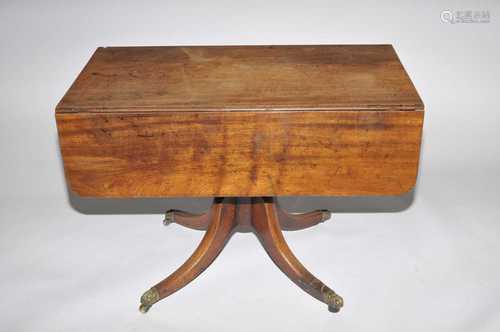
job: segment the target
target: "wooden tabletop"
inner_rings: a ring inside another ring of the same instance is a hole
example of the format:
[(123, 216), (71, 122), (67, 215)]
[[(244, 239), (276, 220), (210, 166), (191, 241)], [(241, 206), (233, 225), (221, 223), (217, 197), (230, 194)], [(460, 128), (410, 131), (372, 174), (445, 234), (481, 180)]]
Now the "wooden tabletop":
[(391, 45), (323, 45), (319, 46), (225, 46), (167, 47), (99, 47), (56, 108), (56, 117), (66, 177), (72, 190), (83, 197), (153, 197), (206, 196), (227, 197), (311, 195), (396, 195), (410, 190), (416, 182), (424, 111), (422, 102)]
[(423, 104), (391, 45), (319, 45), (315, 46), (226, 46), (156, 47), (99, 47), (57, 107), (57, 112), (94, 112), (105, 111), (122, 112), (178, 110), (192, 111), (231, 110), (336, 110), (343, 109), (406, 110), (423, 109)]

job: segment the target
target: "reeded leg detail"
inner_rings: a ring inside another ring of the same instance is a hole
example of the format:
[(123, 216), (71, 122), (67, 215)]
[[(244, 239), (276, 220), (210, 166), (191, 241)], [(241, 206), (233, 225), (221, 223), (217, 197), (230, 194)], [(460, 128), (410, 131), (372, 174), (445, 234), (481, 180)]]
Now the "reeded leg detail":
[(284, 238), (280, 227), (276, 205), (273, 199), (269, 199), (255, 198), (252, 205), (252, 223), (256, 234), (266, 251), (277, 266), (297, 285), (312, 296), (328, 305), (329, 311), (338, 312), (343, 305), (343, 301), (341, 297), (315, 277), (302, 265), (289, 248)]
[(236, 225), (236, 220), (235, 215), (236, 205), (234, 199), (216, 199), (209, 214), (210, 224), (207, 231), (198, 247), (186, 262), (178, 268), (175, 272), (143, 294), (140, 308), (141, 312), (147, 312), (153, 304), (177, 291), (192, 281), (212, 263), (221, 251), (233, 233)]
[(327, 220), (331, 218), (331, 212), (327, 210), (318, 210), (305, 213), (289, 213), (283, 210), (278, 206), (277, 208), (278, 217), (282, 230), (290, 231), (299, 230), (311, 227)]

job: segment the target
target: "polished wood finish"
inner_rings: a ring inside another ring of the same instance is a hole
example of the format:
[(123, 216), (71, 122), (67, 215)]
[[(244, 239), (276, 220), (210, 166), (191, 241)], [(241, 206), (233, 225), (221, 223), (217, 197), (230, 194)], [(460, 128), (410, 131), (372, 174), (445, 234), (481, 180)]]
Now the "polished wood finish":
[(335, 312), (339, 311), (343, 304), (343, 299), (327, 286), (314, 276), (305, 268), (291, 251), (286, 242), (281, 231), (276, 206), (273, 199), (269, 198), (255, 198), (252, 211), (252, 223), (255, 233), (261, 242), (264, 248), (273, 261), (296, 285), (315, 298), (327, 304), (330, 311)]
[(209, 213), (197, 215), (177, 210), (167, 212), (165, 224), (172, 222), (194, 229), (207, 231), (201, 242), (187, 261), (168, 277), (148, 290), (141, 298), (141, 310), (145, 312), (155, 303), (187, 285), (211, 264), (234, 232), (254, 232), (274, 262), (294, 283), (335, 312), (343, 306), (343, 299), (310, 273), (289, 249), (281, 230), (297, 230), (313, 226), (331, 217), (327, 210), (293, 214), (283, 211), (272, 197), (295, 195), (313, 196), (396, 195), (409, 191), (416, 182), (425, 107), (391, 45), (311, 45), (304, 46), (147, 47), (115, 47), (98, 49), (56, 108), (56, 120), (67, 182), (74, 192), (85, 197), (217, 197)]
[(72, 190), (83, 197), (230, 197), (243, 197), (305, 195), (397, 195), (410, 190), (416, 182), (423, 117), (423, 105), (391, 45), (311, 46), (169, 47), (99, 48), (57, 107), (56, 116), (66, 177)]
[[(234, 199), (228, 199), (226, 203), (219, 199), (214, 202), (210, 212), (210, 224), (201, 242), (194, 252), (185, 263), (180, 266), (176, 271), (162, 281), (157, 284), (141, 298), (141, 311), (146, 312), (153, 303), (162, 299), (172, 294), (192, 281), (210, 265), (222, 250), (234, 231), (236, 226), (236, 207)], [(155, 294), (152, 302), (148, 297), (151, 293)]]
[[(319, 210), (303, 213), (290, 213), (284, 210), (275, 202), (281, 230), (292, 231), (299, 230), (311, 227), (317, 224), (325, 221), (331, 218), (331, 213), (327, 210)], [(207, 230), (210, 224), (211, 218), (211, 213), (196, 214), (184, 211), (174, 209), (166, 212), (164, 221), (164, 225), (168, 225), (171, 223), (176, 223), (185, 227), (197, 230)], [(240, 226), (238, 231), (251, 231), (251, 221), (248, 216), (251, 214), (251, 202), (250, 198), (238, 198), (237, 220)], [(244, 230), (240, 225), (245, 225)]]
[(172, 223), (176, 223), (185, 227), (197, 230), (204, 230), (208, 229), (211, 220), (210, 218), (211, 214), (209, 212), (201, 214), (196, 214), (184, 211), (178, 210), (170, 210), (165, 214), (164, 225)]
[[(319, 222), (319, 218), (312, 218), (313, 214), (304, 214), (303, 220), (298, 216), (291, 218), (284, 212), (280, 213), (275, 199), (270, 197), (256, 197), (252, 198), (219, 198), (215, 199), (210, 212), (202, 215), (195, 215), (173, 210), (169, 222), (176, 222), (191, 228), (202, 229), (208, 220), (208, 229), (199, 246), (188, 260), (178, 269), (165, 279), (154, 286), (142, 296), (140, 309), (144, 312), (148, 311), (153, 304), (168, 296), (185, 286), (194, 279), (210, 265), (221, 251), (233, 233), (237, 231), (253, 231), (273, 261), (296, 285), (315, 298), (328, 305), (329, 311), (338, 312), (343, 305), (343, 299), (309, 272), (299, 261), (288, 246), (282, 234), (279, 218), (280, 214), (284, 217), (288, 226), (295, 229), (301, 228), (300, 222), (305, 222), (304, 226), (311, 226), (312, 221)], [(322, 218), (326, 215), (322, 214)]]
[(276, 202), (276, 208), (281, 229), (288, 231), (292, 231), (299, 230), (311, 227), (327, 220), (331, 218), (331, 213), (327, 210), (319, 210), (303, 213), (290, 213), (285, 211), (279, 207)]
[(58, 112), (112, 112), (134, 113), (147, 110), (153, 112), (180, 111), (247, 110), (306, 110), (317, 109), (328, 110), (369, 108), (374, 110), (403, 109), (414, 110), (423, 108), (423, 104), (391, 45), (295, 45), (291, 46), (215, 46), (173, 47), (114, 47), (98, 48), (82, 72), (56, 108)]
[(81, 196), (110, 197), (221, 196), (350, 195), (396, 195), (406, 192), (414, 186), (417, 174), (423, 112), (388, 111), (298, 112), (202, 112), (198, 113), (180, 112), (136, 115), (96, 114), (58, 114), (60, 142), (66, 174), (72, 190)]

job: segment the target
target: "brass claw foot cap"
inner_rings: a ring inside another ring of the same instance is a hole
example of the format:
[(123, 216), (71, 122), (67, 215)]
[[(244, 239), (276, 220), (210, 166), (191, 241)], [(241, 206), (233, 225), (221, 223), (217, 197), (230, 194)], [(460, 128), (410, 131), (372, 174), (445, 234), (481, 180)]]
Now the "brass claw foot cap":
[(174, 210), (170, 210), (166, 212), (165, 217), (163, 221), (163, 223), (165, 226), (169, 225), (169, 224), (174, 222)]
[(146, 313), (151, 307), (154, 303), (156, 303), (160, 299), (158, 291), (153, 287), (144, 293), (141, 297), (140, 301), (141, 303), (139, 309), (142, 313)]
[(339, 312), (342, 307), (343, 307), (344, 303), (343, 299), (333, 291), (327, 291), (324, 295), (324, 299), (325, 301), (328, 305), (328, 310), (335, 313)]
[(139, 309), (140, 312), (145, 314), (146, 313), (148, 312), (151, 307), (151, 305), (147, 306), (143, 304), (140, 304)]
[(322, 212), (321, 222), (323, 222), (330, 219), (332, 214), (331, 213), (329, 210), (320, 210), (321, 214)]

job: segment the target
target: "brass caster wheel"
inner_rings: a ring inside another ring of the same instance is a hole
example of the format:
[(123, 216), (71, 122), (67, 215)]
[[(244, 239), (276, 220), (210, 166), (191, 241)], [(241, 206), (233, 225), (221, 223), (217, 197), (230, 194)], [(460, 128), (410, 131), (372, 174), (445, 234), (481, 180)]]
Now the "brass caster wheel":
[(333, 313), (338, 313), (340, 310), (340, 308), (330, 305), (329, 304), (328, 309), (329, 311)]
[(174, 222), (174, 214), (175, 214), (174, 210), (170, 210), (166, 212), (165, 217), (163, 221), (163, 224), (166, 226)]
[(324, 299), (325, 301), (328, 305), (328, 310), (331, 312), (336, 313), (340, 311), (344, 304), (343, 298), (334, 292), (330, 290), (324, 293)]
[(322, 214), (321, 222), (323, 222), (330, 219), (332, 214), (329, 210), (321, 210)]
[(159, 294), (157, 289), (153, 287), (144, 293), (141, 297), (140, 301), (141, 303), (139, 309), (140, 312), (145, 313), (151, 308), (153, 304), (160, 300), (159, 295)]
[(139, 307), (139, 311), (144, 314), (147, 313), (152, 306), (153, 305), (147, 305), (141, 304)]

